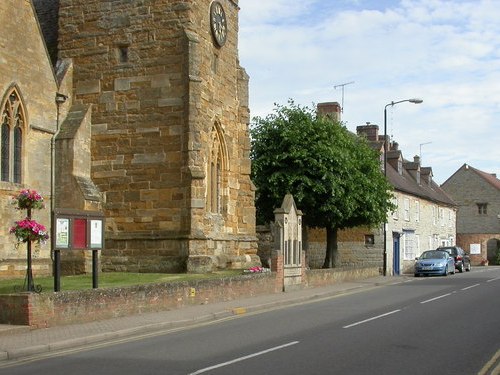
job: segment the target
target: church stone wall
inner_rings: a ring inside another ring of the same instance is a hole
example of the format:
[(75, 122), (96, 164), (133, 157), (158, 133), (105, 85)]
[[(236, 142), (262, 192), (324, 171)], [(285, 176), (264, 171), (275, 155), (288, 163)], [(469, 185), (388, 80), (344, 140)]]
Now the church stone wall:
[[(60, 58), (72, 58), (74, 66), (74, 98), (77, 103), (92, 104), (92, 179), (105, 195), (106, 235), (107, 241), (102, 260), (104, 270), (171, 271), (196, 270), (203, 268), (243, 266), (257, 260), (256, 251), (254, 193), (250, 177), (248, 122), (248, 77), (238, 63), (237, 50), (238, 1), (221, 1), (228, 20), (228, 36), (226, 44), (221, 49), (214, 45), (210, 31), (209, 0), (189, 1), (168, 0), (103, 2), (99, 0), (60, 0), (59, 39)], [(225, 160), (220, 193), (221, 211), (214, 213), (207, 209), (208, 172), (213, 142), (213, 130), (216, 123), (224, 141)]]
[[(57, 111), (54, 99), (57, 91), (57, 85), (47, 52), (41, 36), (31, 3), (27, 0), (1, 0), (0, 5), (0, 22), (2, 29), (0, 36), (1, 53), (0, 74), (0, 103), (3, 107), (9, 89), (16, 87), (25, 110), (26, 122), (23, 132), (23, 172), (22, 183), (0, 182), (0, 277), (24, 276), (26, 268), (26, 244), (16, 246), (14, 236), (8, 233), (10, 227), (17, 220), (23, 219), (27, 212), (16, 211), (11, 204), (11, 197), (23, 188), (37, 189), (46, 199), (47, 209), (33, 212), (33, 217), (50, 229), (50, 146), (52, 135), (56, 128)], [(50, 274), (50, 264), (49, 245), (33, 245), (33, 271), (35, 275)]]

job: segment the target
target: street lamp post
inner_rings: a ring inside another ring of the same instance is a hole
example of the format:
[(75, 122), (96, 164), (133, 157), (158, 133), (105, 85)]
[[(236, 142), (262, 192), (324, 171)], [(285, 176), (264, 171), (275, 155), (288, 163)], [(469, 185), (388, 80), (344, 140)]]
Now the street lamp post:
[[(411, 102), (409, 103), (419, 104), (423, 102), (423, 100), (418, 98), (411, 98), (413, 99), (408, 99), (397, 101), (393, 101), (385, 105), (384, 110), (384, 174), (387, 180), (387, 153), (388, 149), (387, 130), (387, 107), (391, 106), (391, 107), (397, 104), (405, 102)], [(383, 255), (383, 276), (387, 276), (387, 214), (386, 219), (384, 224), (384, 228), (383, 235), (384, 233)]]

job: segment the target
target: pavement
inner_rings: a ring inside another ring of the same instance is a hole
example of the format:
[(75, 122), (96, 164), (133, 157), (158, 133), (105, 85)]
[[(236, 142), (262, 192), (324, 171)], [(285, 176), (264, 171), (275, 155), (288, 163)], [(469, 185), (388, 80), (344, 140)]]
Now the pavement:
[(27, 359), (45, 354), (54, 354), (62, 351), (76, 349), (91, 345), (107, 343), (143, 335), (159, 333), (165, 331), (187, 327), (198, 324), (212, 322), (234, 316), (251, 313), (329, 298), (343, 294), (362, 291), (379, 286), (405, 282), (414, 278), (406, 276), (379, 276), (371, 278), (337, 283), (323, 287), (304, 289), (289, 292), (251, 297), (222, 302), (185, 307), (173, 310), (122, 317), (86, 323), (66, 325), (47, 328), (34, 329), (24, 326), (0, 325), (0, 367), (14, 361)]

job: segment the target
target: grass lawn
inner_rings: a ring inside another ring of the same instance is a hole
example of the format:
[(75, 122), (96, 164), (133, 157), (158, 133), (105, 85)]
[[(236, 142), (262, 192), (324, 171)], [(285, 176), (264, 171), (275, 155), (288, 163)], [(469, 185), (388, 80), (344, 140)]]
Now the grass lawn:
[[(243, 274), (241, 270), (227, 270), (225, 271), (220, 271), (204, 274), (175, 274), (153, 273), (124, 273), (120, 272), (104, 273), (99, 273), (98, 284), (99, 288), (105, 288), (167, 282), (174, 282), (225, 277)], [(92, 289), (92, 275), (63, 276), (60, 281), (61, 291), (74, 290)], [(24, 279), (15, 278), (17, 279), (0, 279), (0, 294), (7, 294), (14, 293), (17, 288), (23, 289)], [(47, 292), (53, 292), (54, 288), (54, 281), (53, 277), (35, 277), (34, 278), (35, 285), (42, 285), (42, 293)]]

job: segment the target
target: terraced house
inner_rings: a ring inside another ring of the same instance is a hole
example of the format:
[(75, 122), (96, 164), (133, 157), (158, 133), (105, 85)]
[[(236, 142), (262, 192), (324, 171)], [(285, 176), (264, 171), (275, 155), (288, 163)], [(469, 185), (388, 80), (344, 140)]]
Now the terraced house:
[[(394, 189), (394, 203), (397, 207), (393, 212), (388, 214), (386, 232), (386, 246), (387, 258), (386, 271), (388, 275), (413, 272), (414, 260), (424, 251), (438, 247), (456, 244), (456, 217), (457, 205), (449, 195), (434, 181), (431, 167), (422, 167), (419, 156), (415, 156), (412, 161), (405, 159), (397, 143), (387, 141), (387, 177)], [(379, 134), (379, 130), (377, 125), (368, 124), (356, 127), (358, 135), (365, 136), (372, 146), (379, 151), (382, 159), (384, 150), (384, 137)]]
[[(50, 207), (102, 213), (105, 218), (105, 246), (100, 256), (103, 270), (150, 272), (203, 271), (219, 268), (244, 267), (260, 264), (256, 252), (254, 188), (250, 180), (249, 139), (248, 76), (238, 61), (238, 0), (152, 0), (113, 1), (91, 0), (2, 0), (0, 4), (1, 44), (0, 104), (3, 111), (0, 196), (1, 202), (0, 273), (13, 275), (19, 268), (26, 254), (8, 233), (9, 227), (19, 215), (8, 203), (11, 195), (23, 188), (36, 189), (47, 197), (47, 209), (40, 212), (40, 220), (50, 228)], [(87, 272), (89, 254), (84, 249), (62, 252), (63, 268), (72, 272)], [(37, 248), (34, 261), (35, 272), (50, 273), (50, 245)]]

